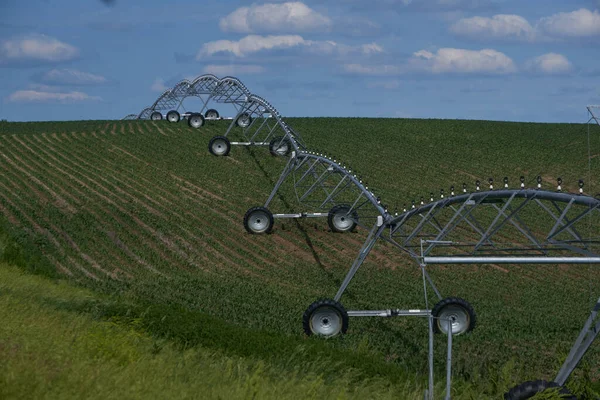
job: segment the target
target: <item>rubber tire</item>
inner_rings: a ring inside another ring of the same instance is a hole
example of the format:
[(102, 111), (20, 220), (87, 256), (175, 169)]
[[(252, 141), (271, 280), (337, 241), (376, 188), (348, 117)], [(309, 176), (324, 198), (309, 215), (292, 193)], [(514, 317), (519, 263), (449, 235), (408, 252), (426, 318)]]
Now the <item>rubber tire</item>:
[(180, 113), (175, 110), (172, 110), (168, 112), (166, 116), (167, 121), (170, 122), (175, 123), (180, 121), (181, 119)]
[[(303, 315), (303, 329), (307, 336), (316, 335), (327, 338), (336, 336), (340, 333), (344, 335), (347, 331), (349, 320), (347, 312), (341, 303), (335, 301), (330, 299), (322, 299), (314, 302), (307, 308)], [(331, 335), (324, 335), (313, 331), (312, 328), (311, 319), (315, 311), (323, 307), (332, 308), (340, 315), (342, 324), (340, 330)]]
[[(229, 154), (231, 147), (230, 141), (225, 137), (223, 136), (215, 136), (209, 141), (208, 148), (210, 153), (216, 156), (226, 156)], [(220, 153), (215, 149), (213, 147), (217, 141), (223, 141), (224, 143), (225, 149), (221, 152)]]
[[(237, 118), (236, 123), (237, 126), (243, 128), (245, 128), (251, 125), (252, 121), (252, 117), (249, 114), (245, 113), (244, 113)], [(245, 124), (242, 122), (241, 122), (243, 118), (247, 118), (247, 124)]]
[(449, 297), (444, 299), (443, 299), (435, 305), (432, 311), (432, 314), (435, 319), (433, 326), (435, 333), (445, 333), (441, 326), (442, 323), (447, 325), (447, 322), (437, 319), (442, 311), (447, 307), (451, 305), (458, 306), (464, 309), (468, 315), (469, 319), (469, 324), (466, 330), (456, 333), (453, 332), (453, 336), (454, 336), (470, 332), (475, 328), (476, 324), (476, 314), (472, 306), (465, 300), (461, 298), (455, 297)]
[(153, 111), (150, 116), (150, 120), (154, 121), (158, 121), (163, 119), (163, 117), (161, 113), (157, 111)]
[(350, 206), (346, 205), (337, 205), (332, 207), (328, 214), (327, 222), (332, 232), (342, 233), (346, 232), (350, 232), (354, 230), (357, 224), (358, 218), (358, 213), (354, 209), (350, 215), (353, 220), (353, 224), (349, 228), (345, 229), (340, 229), (336, 226), (334, 221), (335, 215), (341, 212), (347, 213), (349, 209), (350, 211)]
[(560, 388), (558, 392), (559, 394), (564, 395), (563, 399), (573, 400), (577, 400), (576, 396), (572, 395), (570, 391), (554, 382), (542, 380), (538, 380), (534, 381), (528, 381), (514, 387), (504, 394), (504, 400), (523, 400), (532, 398), (537, 394), (543, 392), (547, 389), (552, 388)]
[[(207, 119), (219, 119), (219, 115), (220, 116), (217, 110), (213, 109), (209, 109), (205, 112), (204, 117)], [(213, 113), (216, 115), (213, 117), (208, 116), (212, 113)]]
[[(249, 209), (246, 213), (243, 221), (244, 227), (248, 233), (253, 234), (267, 234), (271, 232), (273, 228), (274, 224), (274, 219), (273, 215), (267, 208), (259, 206), (260, 207), (254, 207)], [(265, 213), (268, 219), (268, 225), (265, 230), (258, 231), (252, 229), (250, 221), (252, 214), (258, 212)]]
[[(188, 118), (188, 126), (195, 129), (199, 129), (201, 127), (205, 124), (205, 120), (203, 116), (199, 113), (192, 113)], [(194, 126), (193, 125), (192, 119), (194, 119), (195, 118), (199, 118), (201, 122), (199, 126), (196, 127)]]
[[(281, 137), (276, 137), (271, 140), (269, 144), (269, 150), (272, 156), (286, 156), (290, 154), (292, 147), (292, 145), (289, 139), (279, 136)], [(280, 146), (285, 146), (284, 151), (280, 151)]]

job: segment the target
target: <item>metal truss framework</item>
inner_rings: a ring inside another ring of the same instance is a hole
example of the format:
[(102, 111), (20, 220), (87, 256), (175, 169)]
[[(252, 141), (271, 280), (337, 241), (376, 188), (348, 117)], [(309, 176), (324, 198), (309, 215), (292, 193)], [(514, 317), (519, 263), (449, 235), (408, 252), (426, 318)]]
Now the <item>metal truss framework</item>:
[(300, 151), (291, 157), (264, 205), (267, 208), (286, 179), (292, 179), (294, 192), (298, 203), (303, 206), (310, 207), (311, 212), (304, 212), (293, 214), (273, 214), (274, 218), (288, 218), (321, 217), (329, 216), (332, 210), (337, 209), (342, 210), (340, 215), (350, 220), (355, 224), (369, 229), (372, 223), (377, 219), (383, 220), (389, 218), (387, 211), (378, 198), (363, 184), (361, 179), (355, 175), (349, 167), (343, 165), (342, 162), (319, 153)]
[[(209, 148), (214, 155), (227, 155), (231, 145), (266, 145), (271, 147), (271, 152), (280, 155), (286, 155), (293, 151), (299, 151), (305, 147), (299, 134), (292, 129), (283, 119), (278, 110), (264, 98), (251, 93), (245, 85), (237, 78), (228, 76), (220, 79), (213, 75), (208, 74), (197, 77), (192, 81), (182, 80), (172, 88), (163, 92), (151, 106), (143, 109), (136, 117), (132, 113), (123, 119), (150, 119), (153, 113), (163, 114), (169, 111), (179, 111), (183, 106), (183, 101), (189, 97), (198, 97), (202, 102), (203, 106), (199, 113), (204, 113), (208, 108), (210, 102), (233, 105), (236, 112), (224, 136), (215, 137)], [(236, 127), (242, 128), (241, 138), (245, 141), (239, 142), (229, 140), (231, 132)]]
[[(525, 188), (516, 189), (502, 188), (447, 196), (393, 215), (350, 169), (337, 160), (318, 153), (301, 151), (292, 155), (264, 205), (266, 210), (285, 180), (291, 180), (298, 204), (313, 211), (290, 214), (272, 214), (273, 218), (327, 217), (331, 221), (340, 216), (356, 225), (369, 229), (369, 234), (333, 299), (338, 302), (378, 240), (383, 240), (411, 256), (422, 269), (426, 309), (349, 310), (346, 315), (353, 317), (371, 317), (416, 316), (429, 318), (430, 330), (433, 324), (444, 323), (445, 319), (433, 315), (427, 301), (427, 287), (431, 288), (440, 301), (443, 297), (425, 268), (430, 264), (504, 263), (557, 264), (600, 264), (600, 228), (589, 223), (598, 220), (600, 211), (600, 200), (583, 194)], [(595, 322), (600, 305), (596, 305), (556, 380), (562, 386), (600, 331), (600, 322)], [(433, 376), (431, 375), (429, 393), (433, 393)], [(451, 337), (449, 337), (448, 356), (451, 356)], [(432, 375), (432, 359), (429, 367)]]
[[(242, 104), (241, 102), (237, 114), (224, 135), (218, 137), (226, 138), (230, 145), (257, 145), (270, 146), (273, 153), (278, 153), (278, 155), (289, 155), (292, 151), (299, 152), (306, 148), (299, 134), (295, 131), (285, 122), (277, 109), (264, 98), (256, 95), (249, 95)], [(237, 126), (242, 128), (241, 137), (245, 140), (241, 142), (235, 141), (229, 141), (230, 133)]]
[[(590, 220), (598, 221), (600, 210), (600, 200), (586, 195), (523, 188), (514, 190), (505, 189), (468, 193), (441, 199), (415, 208), (393, 217), (386, 214), (372, 227), (365, 242), (334, 298), (338, 302), (377, 241), (381, 239), (407, 253), (417, 261), (423, 273), (425, 302), (427, 306), (427, 282), (441, 301), (442, 297), (426, 270), (427, 264), (495, 264), (504, 263), (519, 264), (523, 263), (540, 264), (600, 264), (600, 233), (597, 226), (592, 227)], [(555, 380), (559, 385), (563, 385), (582, 358), (600, 331), (600, 323), (598, 319), (599, 299)], [(408, 309), (364, 310), (347, 311), (348, 316), (416, 316), (429, 317), (431, 325), (436, 318), (428, 308), (423, 310)], [(430, 373), (429, 398), (433, 397), (432, 345), (430, 336)], [(447, 357), (451, 357), (451, 344), (449, 340)], [(451, 372), (448, 368), (448, 386)]]
[(193, 81), (183, 80), (176, 84), (173, 88), (169, 89), (162, 93), (152, 105), (144, 109), (137, 115), (137, 119), (149, 119), (152, 113), (156, 111), (163, 113), (172, 110), (179, 111), (182, 106), (184, 100), (189, 97), (198, 97), (202, 102), (204, 107), (198, 112), (202, 113), (207, 109), (210, 101), (232, 104), (238, 110), (241, 104), (243, 104), (251, 94), (244, 84), (237, 78), (228, 76), (220, 79), (210, 73), (196, 77)]

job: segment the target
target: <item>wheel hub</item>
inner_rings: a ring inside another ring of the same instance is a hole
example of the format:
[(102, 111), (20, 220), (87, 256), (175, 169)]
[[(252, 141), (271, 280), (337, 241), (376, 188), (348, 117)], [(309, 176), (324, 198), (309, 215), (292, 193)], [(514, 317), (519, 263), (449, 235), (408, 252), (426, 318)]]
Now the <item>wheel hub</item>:
[(262, 212), (258, 212), (251, 216), (249, 221), (250, 223), (250, 228), (255, 232), (259, 232), (257, 233), (263, 232), (267, 229), (269, 224), (269, 220), (267, 216)]
[(311, 323), (312, 329), (315, 333), (326, 336), (332, 336), (338, 333), (341, 329), (341, 317), (337, 314), (335, 310), (329, 307), (323, 307), (320, 309), (316, 309), (311, 319)]

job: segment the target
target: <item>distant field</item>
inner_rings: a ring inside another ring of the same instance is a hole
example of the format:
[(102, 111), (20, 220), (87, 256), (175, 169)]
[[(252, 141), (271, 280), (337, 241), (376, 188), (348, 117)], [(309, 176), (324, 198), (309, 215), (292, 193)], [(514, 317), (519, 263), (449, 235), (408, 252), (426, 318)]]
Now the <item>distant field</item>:
[[(0, 123), (0, 211), (3, 227), (3, 257), (42, 274), (59, 276), (105, 293), (117, 293), (123, 301), (157, 304), (200, 312), (240, 327), (296, 338), (302, 335), (301, 316), (306, 307), (316, 299), (333, 296), (365, 238), (365, 231), (341, 235), (328, 232), (326, 220), (278, 221), (272, 235), (252, 236), (244, 232), (241, 219), (249, 207), (264, 203), (285, 162), (269, 155), (266, 149), (233, 148), (229, 157), (216, 158), (206, 151), (211, 136), (224, 133), (226, 122), (210, 122), (200, 130), (191, 130), (187, 125), (145, 121), (50, 123)], [(591, 167), (588, 163), (587, 125), (581, 124), (536, 124), (464, 121), (385, 119), (292, 118), (285, 120), (301, 134), (310, 148), (325, 151), (347, 161), (392, 208), (466, 182), (473, 189), (475, 180), (508, 176), (511, 187), (517, 187), (519, 175), (525, 175), (529, 186), (541, 174), (546, 188), (553, 188), (561, 175), (567, 189), (575, 192), (578, 179), (584, 178), (588, 194), (600, 192), (599, 173), (600, 129), (593, 127)], [(527, 379), (553, 378), (600, 292), (599, 267), (510, 266), (470, 266), (430, 267), (430, 273), (444, 294), (467, 298), (478, 312), (478, 327), (472, 334), (455, 339), (454, 370), (457, 387), (495, 398), (510, 385)], [(351, 319), (348, 335), (322, 345), (348, 355), (363, 354), (386, 363), (390, 369), (384, 380), (400, 371), (425, 382), (427, 341), (425, 319)], [(378, 243), (342, 301), (347, 308), (414, 308), (423, 306), (421, 281), (413, 260), (387, 245)], [(596, 382), (600, 377), (600, 350), (597, 344), (589, 352), (579, 377), (585, 372)], [(444, 376), (444, 336), (436, 341), (436, 372)], [(295, 200), (286, 187), (272, 207), (293, 208)], [(367, 376), (381, 376), (374, 368), (355, 366)], [(411, 393), (422, 384), (411, 382)]]

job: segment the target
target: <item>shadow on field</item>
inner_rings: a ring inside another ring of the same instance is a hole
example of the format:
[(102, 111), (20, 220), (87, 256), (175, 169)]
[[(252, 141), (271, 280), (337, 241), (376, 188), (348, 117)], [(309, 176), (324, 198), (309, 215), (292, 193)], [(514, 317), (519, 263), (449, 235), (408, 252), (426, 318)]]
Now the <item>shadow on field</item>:
[[(333, 276), (333, 274), (324, 267), (318, 254), (315, 249), (312, 241), (305, 228), (299, 223), (298, 219), (292, 218), (297, 228), (303, 235), (304, 239), (311, 251), (312, 255), (319, 267), (336, 286), (341, 286), (341, 280)], [(245, 147), (246, 150), (264, 176), (268, 180), (272, 187), (275, 187), (276, 182), (269, 174), (263, 166), (253, 150), (248, 147)], [(277, 197), (282, 201), (286, 208), (291, 209), (291, 204), (279, 193), (277, 193)], [(346, 296), (353, 298), (351, 293), (348, 289), (345, 293)]]

